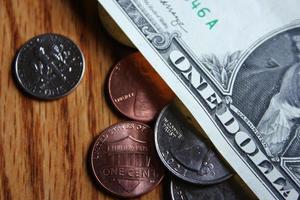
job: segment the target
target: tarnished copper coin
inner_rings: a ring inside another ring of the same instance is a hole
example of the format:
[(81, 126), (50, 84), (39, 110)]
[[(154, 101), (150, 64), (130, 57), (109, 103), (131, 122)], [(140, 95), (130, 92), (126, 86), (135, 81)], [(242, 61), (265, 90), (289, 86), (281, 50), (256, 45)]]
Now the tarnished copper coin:
[(145, 122), (149, 122), (153, 120), (164, 106), (171, 102), (174, 97), (174, 93), (173, 93), (143, 56), (139, 53), (133, 53), (116, 64), (110, 75), (108, 86), (110, 97), (115, 107), (124, 115), (131, 119)]
[(164, 175), (164, 170), (156, 154), (154, 144), (153, 133), (149, 126), (143, 124), (138, 122), (124, 122), (113, 125), (102, 132), (96, 141), (93, 147), (91, 157), (91, 161), (93, 172), (98, 182), (106, 189), (113, 194), (125, 198), (131, 198), (139, 196), (152, 190), (160, 183)]

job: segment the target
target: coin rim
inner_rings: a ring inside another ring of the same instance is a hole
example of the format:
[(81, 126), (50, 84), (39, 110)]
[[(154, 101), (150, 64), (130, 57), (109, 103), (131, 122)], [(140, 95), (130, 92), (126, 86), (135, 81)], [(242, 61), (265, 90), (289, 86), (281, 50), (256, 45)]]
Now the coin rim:
[[(229, 173), (229, 174), (225, 176), (214, 181), (205, 181), (188, 178), (177, 172), (171, 167), (167, 164), (163, 156), (159, 147), (158, 140), (158, 133), (159, 123), (166, 110), (171, 106), (172, 106), (172, 102), (171, 104), (165, 106), (161, 111), (159, 115), (155, 124), (154, 133), (155, 147), (158, 155), (163, 164), (168, 170), (171, 174), (180, 179), (186, 182), (199, 185), (207, 185), (216, 184), (224, 181), (229, 179), (229, 178), (233, 176), (233, 174), (230, 170)], [(215, 153), (215, 150), (214, 151)]]
[(171, 199), (174, 200), (175, 200), (174, 192), (173, 185), (174, 185), (173, 180), (170, 180), (170, 184), (169, 182), (170, 186)]
[[(20, 85), (21, 89), (32, 97), (42, 100), (56, 100), (66, 96), (75, 90), (81, 82), (81, 81), (83, 78), (85, 71), (85, 59), (83, 53), (79, 47), (69, 38), (63, 35), (55, 33), (45, 33), (43, 34), (37, 35), (28, 40), (22, 45), (17, 54), (14, 64), (14, 70), (15, 78), (17, 81), (18, 85)], [(60, 37), (69, 41), (78, 49), (82, 59), (82, 71), (80, 77), (75, 85), (69, 90), (61, 95), (50, 97), (39, 96), (29, 90), (28, 88), (24, 86), (23, 82), (20, 78), (18, 71), (19, 66), (18, 65), (19, 58), (22, 51), (30, 42), (38, 38), (44, 37), (50, 35)]]
[[(118, 125), (122, 124), (133, 123), (137, 124), (142, 125), (148, 128), (153, 132), (154, 132), (150, 126), (141, 122), (135, 121), (120, 121), (122, 122), (118, 122), (106, 128), (102, 131), (98, 135), (93, 144), (92, 150), (91, 151), (90, 160), (93, 174), (97, 181), (97, 183), (101, 185), (105, 190), (114, 195), (117, 197), (124, 198), (134, 198), (139, 197), (154, 190), (161, 182), (165, 176), (165, 174), (163, 166), (161, 165), (163, 172), (160, 178), (157, 182), (157, 183), (152, 186), (149, 190), (146, 190), (139, 194), (133, 195), (121, 195), (111, 190), (101, 182), (96, 174), (95, 169), (93, 163), (93, 157), (96, 144), (101, 135), (105, 133), (108, 130)], [(155, 150), (154, 148), (153, 150)], [(154, 152), (155, 154), (155, 151)]]
[(121, 63), (128, 59), (137, 55), (138, 56), (143, 56), (140, 52), (136, 51), (128, 55), (124, 58), (118, 61), (117, 64), (114, 65), (112, 70), (109, 76), (108, 83), (108, 91), (110, 99), (114, 106), (121, 114), (130, 119), (136, 121), (140, 121), (146, 123), (151, 122), (155, 120), (155, 115), (152, 120), (147, 119), (143, 119), (136, 117), (130, 115), (125, 112), (122, 111), (117, 104), (118, 103), (115, 103), (113, 99), (114, 99), (112, 95), (112, 81), (113, 75), (116, 70), (117, 67), (122, 66)]

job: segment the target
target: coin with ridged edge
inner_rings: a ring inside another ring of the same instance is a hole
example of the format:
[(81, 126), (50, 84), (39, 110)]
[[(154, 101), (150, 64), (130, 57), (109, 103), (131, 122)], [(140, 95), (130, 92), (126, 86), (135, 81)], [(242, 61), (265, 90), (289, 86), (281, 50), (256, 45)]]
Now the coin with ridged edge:
[(170, 187), (171, 199), (174, 200), (232, 200), (251, 199), (247, 194), (234, 180), (235, 179), (230, 179), (221, 183), (216, 184), (212, 185), (201, 186), (187, 183), (188, 182), (181, 181), (176, 179), (172, 179), (170, 182)]
[(167, 169), (175, 176), (188, 182), (198, 184), (213, 184), (221, 182), (231, 177), (232, 175), (231, 171), (223, 162), (218, 155), (218, 153), (214, 150), (212, 146), (208, 145), (208, 141), (204, 140), (193, 126), (192, 127), (178, 110), (174, 104), (170, 104), (163, 109), (158, 118), (155, 128), (155, 143), (156, 149), (161, 160)]
[(160, 162), (155, 150), (154, 143), (153, 132), (149, 126), (138, 122), (121, 122), (108, 128), (101, 133), (94, 144), (91, 155), (91, 161), (93, 173), (98, 183), (109, 192), (117, 196), (124, 198), (132, 198), (140, 196), (154, 189), (161, 181), (164, 176), (164, 169)]
[(22, 46), (17, 55), (14, 67), (14, 73), (19, 86), (28, 94), (39, 99), (48, 100), (57, 99), (70, 93), (73, 89), (77, 87), (83, 76), (84, 72), (84, 59), (81, 51), (71, 40), (61, 35), (49, 33), (37, 36), (31, 39)]

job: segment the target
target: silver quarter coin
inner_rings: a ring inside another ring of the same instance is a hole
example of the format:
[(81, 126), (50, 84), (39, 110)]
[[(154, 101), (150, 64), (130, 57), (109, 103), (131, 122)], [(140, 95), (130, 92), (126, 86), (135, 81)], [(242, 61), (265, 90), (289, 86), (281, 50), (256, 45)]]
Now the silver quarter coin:
[(25, 92), (36, 98), (47, 100), (56, 99), (64, 96), (70, 93), (75, 88), (76, 88), (83, 76), (84, 70), (84, 58), (79, 48), (69, 39), (63, 36), (55, 34), (43, 34), (33, 38), (24, 44), (19, 51), (15, 61), (14, 72), (18, 83)]
[(191, 183), (200, 184), (211, 184), (218, 183), (227, 179), (232, 175), (230, 170), (222, 162), (213, 148), (207, 145), (205, 140), (199, 136), (200, 134), (192, 126), (187, 123), (187, 121), (174, 105), (172, 104), (163, 109), (158, 118), (155, 129), (155, 145), (159, 156), (163, 163), (172, 174), (179, 178)]
[(233, 181), (231, 179), (221, 183), (212, 185), (202, 186), (190, 184), (185, 182), (174, 179), (175, 180), (171, 180), (170, 185), (171, 200), (232, 200), (249, 199), (249, 198), (237, 184)]

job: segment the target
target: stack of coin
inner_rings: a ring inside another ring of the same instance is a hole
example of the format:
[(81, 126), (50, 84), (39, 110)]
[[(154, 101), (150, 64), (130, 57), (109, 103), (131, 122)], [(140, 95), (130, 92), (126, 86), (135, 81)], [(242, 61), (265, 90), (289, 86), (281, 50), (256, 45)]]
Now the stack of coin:
[[(99, 185), (114, 196), (129, 198), (137, 197), (150, 191), (161, 182), (164, 176), (164, 171), (168, 172), (169, 191), (168, 199), (178, 200), (193, 199), (239, 199), (244, 196), (233, 187), (232, 171), (224, 162), (197, 125), (187, 110), (183, 109), (178, 100), (174, 101), (175, 95), (164, 82), (140, 53), (133, 53), (116, 64), (111, 71), (108, 81), (108, 92), (111, 102), (115, 109), (124, 116), (135, 121), (126, 121), (115, 124), (103, 131), (98, 137), (92, 147), (91, 162), (94, 176)], [(154, 131), (150, 128), (154, 125)]]
[(151, 191), (160, 183), (164, 176), (164, 168), (157, 155), (154, 143), (154, 133), (150, 126), (144, 123), (152, 124), (163, 107), (171, 102), (174, 98), (174, 94), (140, 53), (133, 53), (116, 64), (111, 71), (108, 81), (108, 93), (113, 106), (124, 116), (135, 121), (124, 121), (113, 125), (101, 132), (93, 145), (91, 156), (91, 164), (96, 181), (107, 191), (113, 195), (124, 198), (134, 198)]
[[(93, 174), (100, 186), (113, 195), (124, 198), (132, 198), (140, 196), (154, 189), (164, 177), (169, 177), (169, 194), (167, 198), (172, 200), (215, 199), (240, 199), (245, 197), (232, 178), (232, 171), (227, 166), (205, 136), (193, 118), (179, 101), (174, 101), (175, 95), (140, 53), (134, 53), (120, 61), (113, 67), (108, 80), (108, 93), (113, 106), (124, 116), (132, 121), (127, 120), (113, 125), (104, 130), (97, 138), (92, 146), (91, 163)], [(84, 60), (80, 49), (69, 39), (63, 36), (55, 34), (45, 34), (34, 37), (23, 46), (18, 53), (13, 71), (19, 86), (28, 94), (39, 99), (48, 100), (56, 99), (64, 96), (71, 92), (79, 84), (84, 72)]]
[(192, 116), (178, 100), (167, 106), (161, 111), (155, 126), (155, 144), (157, 152), (162, 162), (167, 169), (170, 175), (169, 180), (170, 193), (169, 198), (173, 200), (193, 200), (210, 199), (214, 200), (225, 199), (241, 199), (247, 197), (241, 190), (240, 186), (237, 183), (232, 177), (233, 173), (229, 167), (225, 163), (210, 143), (210, 141), (204, 136), (202, 131), (193, 122)]

